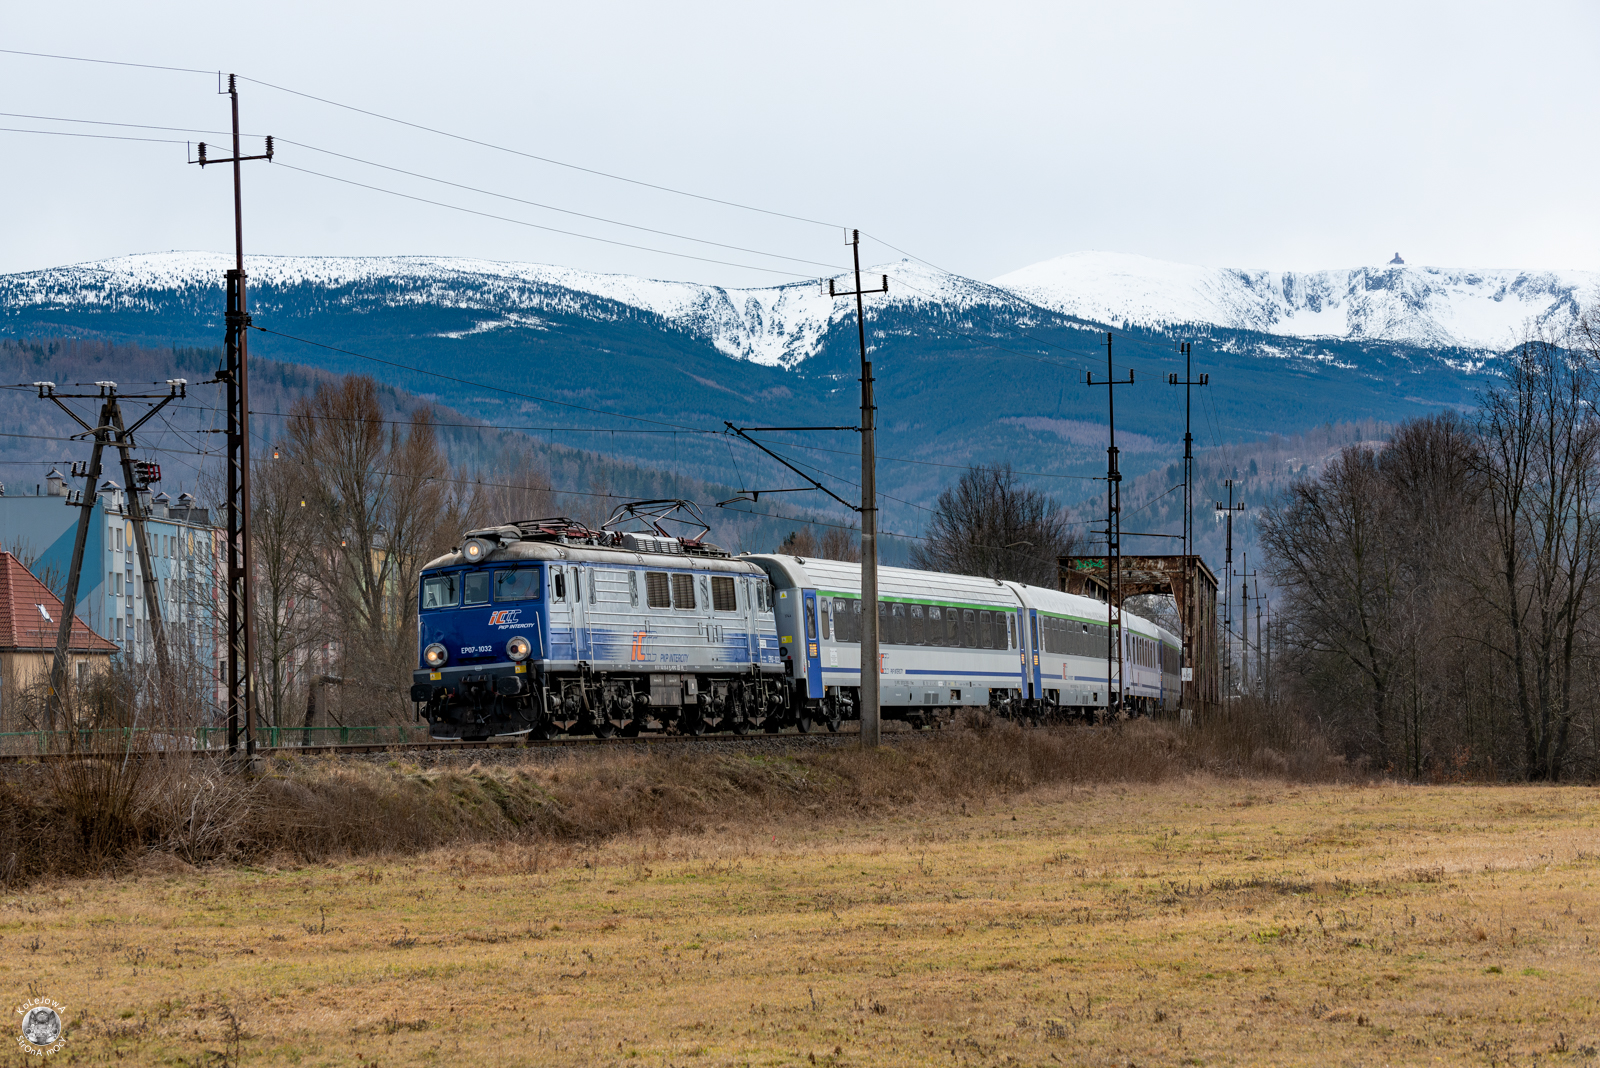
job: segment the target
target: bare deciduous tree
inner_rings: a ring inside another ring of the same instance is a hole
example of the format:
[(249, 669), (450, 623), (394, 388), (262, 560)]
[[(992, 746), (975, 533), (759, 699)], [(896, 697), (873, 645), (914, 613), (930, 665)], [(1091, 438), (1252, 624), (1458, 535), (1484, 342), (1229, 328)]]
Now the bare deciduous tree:
[(1560, 778), (1575, 717), (1573, 690), (1580, 645), (1595, 606), (1591, 595), (1600, 566), (1600, 428), (1593, 414), (1600, 389), (1590, 354), (1545, 336), (1528, 339), (1508, 361), (1503, 384), (1486, 395), (1480, 420), (1480, 467), (1493, 536), (1496, 588), (1486, 598), (1506, 632), (1497, 649), (1515, 679), (1515, 701), (1523, 737), (1524, 774), (1530, 781)]
[(448, 547), (470, 510), (470, 498), (454, 491), (427, 409), (414, 411), (405, 429), (387, 424), (372, 378), (350, 376), (333, 385), (324, 385), (295, 404), (288, 421), (288, 452), (306, 494), (309, 529), (305, 558), (337, 623), (346, 678), (366, 685), (345, 688), (348, 700), (370, 698), (374, 717), (404, 714), (403, 684), (415, 657), (416, 574), (429, 559)]
[(1041, 491), (1021, 481), (1009, 463), (978, 467), (965, 472), (956, 484), (942, 492), (922, 543), (912, 551), (913, 566), (928, 570), (1017, 581), (1054, 588), (1057, 582), (1059, 556), (1072, 554), (1077, 544), (1066, 511)]

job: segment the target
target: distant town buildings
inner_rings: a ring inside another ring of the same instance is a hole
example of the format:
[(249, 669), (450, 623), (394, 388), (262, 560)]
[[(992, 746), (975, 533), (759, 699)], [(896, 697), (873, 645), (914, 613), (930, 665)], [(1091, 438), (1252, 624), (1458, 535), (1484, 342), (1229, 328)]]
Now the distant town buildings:
[[(215, 707), (221, 704), (219, 665), (225, 654), (225, 621), (217, 599), (225, 594), (225, 536), (191, 494), (183, 493), (174, 501), (164, 492), (148, 500), (150, 515), (146, 527), (169, 653), (205, 667), (215, 682), (209, 702)], [(154, 663), (155, 650), (132, 523), (127, 512), (127, 491), (115, 480), (102, 481), (90, 518), (75, 611), (94, 633), (111, 644), (116, 656), (130, 663)], [(0, 487), (0, 544), (59, 598), (65, 592), (80, 508), (70, 506), (65, 476), (52, 467), (39, 484)]]
[[(19, 730), (14, 707), (25, 693), (50, 677), (63, 611), (60, 600), (10, 552), (0, 551), (0, 730)], [(67, 672), (70, 677), (81, 682), (96, 670), (103, 670), (120, 647), (91, 631), (82, 618), (73, 618), (69, 639)]]

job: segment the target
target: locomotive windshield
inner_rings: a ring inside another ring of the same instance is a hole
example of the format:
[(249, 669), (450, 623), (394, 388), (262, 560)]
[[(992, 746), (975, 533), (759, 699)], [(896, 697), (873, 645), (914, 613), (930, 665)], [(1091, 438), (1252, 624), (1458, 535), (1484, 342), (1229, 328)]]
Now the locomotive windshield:
[(458, 596), (458, 574), (452, 573), (428, 576), (423, 579), (420, 603), (423, 610), (451, 607), (455, 606)]
[(486, 571), (468, 572), (463, 575), (464, 604), (468, 605), (485, 604), (490, 601), (490, 573)]

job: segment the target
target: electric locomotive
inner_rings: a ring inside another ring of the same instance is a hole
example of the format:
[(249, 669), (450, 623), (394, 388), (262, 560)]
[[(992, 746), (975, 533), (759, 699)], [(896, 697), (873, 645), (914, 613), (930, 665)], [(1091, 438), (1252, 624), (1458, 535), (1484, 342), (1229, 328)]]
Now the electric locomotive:
[[(599, 737), (664, 729), (687, 734), (810, 726), (807, 709), (792, 702), (779, 647), (771, 586), (763, 570), (704, 541), (709, 528), (693, 505), (679, 500), (625, 504), (597, 531), (564, 517), (521, 522), (468, 532), (460, 547), (423, 567), (419, 591), (419, 668), (414, 672), (411, 698), (436, 739), (481, 739), (502, 735), (590, 734)], [(688, 524), (697, 532), (686, 536), (668, 533), (665, 523)]]

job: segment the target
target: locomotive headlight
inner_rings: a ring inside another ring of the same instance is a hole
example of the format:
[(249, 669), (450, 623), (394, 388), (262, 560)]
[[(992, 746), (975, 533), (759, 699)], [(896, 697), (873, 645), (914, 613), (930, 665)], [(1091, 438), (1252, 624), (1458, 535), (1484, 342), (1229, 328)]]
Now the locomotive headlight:
[(461, 551), (468, 562), (478, 562), (486, 558), (493, 550), (494, 544), (486, 539), (478, 538), (469, 538), (463, 544)]
[(425, 648), (423, 655), (425, 663), (430, 667), (441, 667), (447, 661), (447, 650), (442, 644), (432, 643)]
[(521, 661), (527, 658), (531, 651), (531, 644), (526, 637), (519, 635), (513, 637), (507, 642), (506, 651), (509, 658), (514, 661)]

